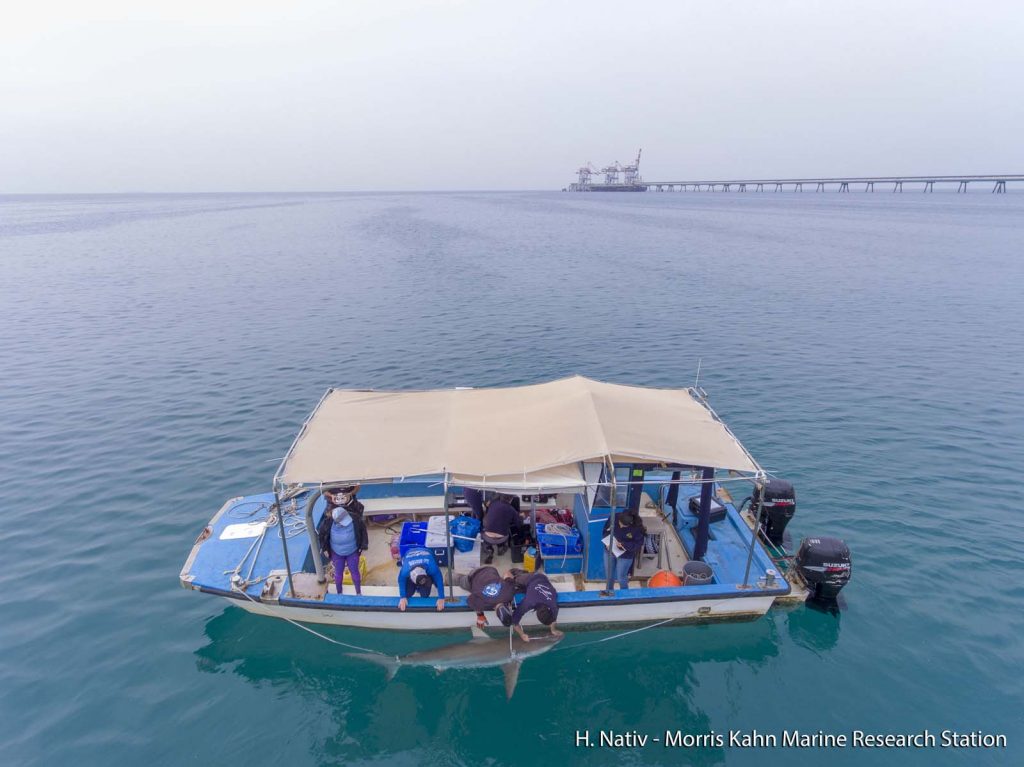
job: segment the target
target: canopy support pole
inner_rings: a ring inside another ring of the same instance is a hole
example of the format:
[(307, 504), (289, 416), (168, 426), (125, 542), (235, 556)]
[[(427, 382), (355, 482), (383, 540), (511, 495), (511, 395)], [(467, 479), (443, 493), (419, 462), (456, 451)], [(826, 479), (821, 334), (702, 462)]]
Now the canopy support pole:
[[(454, 586), (453, 571), (454, 549), (452, 545), (450, 522), (449, 497), (449, 488), (447, 471), (445, 471), (443, 484), (444, 496), (444, 502), (445, 522), (447, 542), (447, 561), (449, 596), (450, 599), (454, 599)], [(438, 597), (443, 598), (443, 594)]]
[(674, 528), (677, 528), (678, 514), (677, 506), (679, 491), (679, 482), (681, 478), (681, 471), (674, 471), (671, 476), (671, 483), (669, 487), (665, 501), (665, 504), (672, 508), (672, 523)]
[(693, 558), (702, 562), (706, 553), (709, 536), (710, 512), (711, 502), (714, 485), (714, 467), (704, 467), (702, 471), (698, 522), (695, 539)]
[(324, 491), (321, 487), (313, 491), (306, 505), (305, 514), (305, 526), (310, 542), (311, 550), (318, 583), (322, 584), (326, 581), (326, 577), (322, 560), (322, 556), (319, 547), (319, 538), (315, 527), (312, 520), (313, 507)]
[(614, 554), (615, 532), (615, 522), (617, 503), (617, 490), (614, 464), (609, 456), (607, 462), (610, 480), (609, 503), (610, 512), (609, 517), (609, 541), (606, 547), (606, 591), (610, 596), (614, 591), (614, 583), (617, 560)]
[(292, 581), (292, 571), (290, 565), (289, 552), (287, 546), (287, 537), (285, 531), (284, 514), (284, 510), (281, 504), (280, 496), (277, 488), (275, 484), (274, 494), (275, 498), (275, 507), (277, 511), (278, 523), (284, 556), (289, 594), (294, 598), (295, 594)]
[(752, 530), (750, 543), (743, 582), (740, 588), (749, 588), (748, 583), (754, 549), (760, 527), (763, 507), (763, 500), (764, 492), (763, 488), (764, 474), (760, 475), (757, 481), (761, 483), (761, 492), (758, 493), (758, 505), (755, 522)]

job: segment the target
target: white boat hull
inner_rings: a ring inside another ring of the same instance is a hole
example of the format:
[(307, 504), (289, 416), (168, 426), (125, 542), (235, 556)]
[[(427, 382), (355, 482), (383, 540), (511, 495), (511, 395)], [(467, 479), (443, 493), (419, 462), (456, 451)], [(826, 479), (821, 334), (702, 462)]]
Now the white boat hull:
[[(663, 601), (641, 601), (623, 604), (611, 598), (607, 604), (575, 607), (563, 606), (559, 611), (558, 626), (571, 626), (633, 624), (666, 620), (697, 621), (753, 619), (765, 614), (774, 602), (775, 596), (767, 595), (722, 599)], [(289, 619), (306, 623), (388, 630), (441, 630), (464, 629), (474, 625), (474, 613), (463, 610), (441, 611), (408, 611), (404, 613), (388, 610), (324, 609), (245, 600), (229, 599), (235, 604), (255, 614)], [(524, 621), (524, 626), (539, 625), (531, 612)], [(490, 612), (488, 618), (492, 626), (500, 625)]]

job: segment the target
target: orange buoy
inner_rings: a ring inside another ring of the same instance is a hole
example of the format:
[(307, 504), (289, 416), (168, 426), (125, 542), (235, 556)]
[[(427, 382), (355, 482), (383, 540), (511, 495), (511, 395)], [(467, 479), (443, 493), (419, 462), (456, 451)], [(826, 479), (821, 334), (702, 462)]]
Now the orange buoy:
[(667, 570), (660, 570), (653, 575), (649, 580), (647, 586), (651, 588), (679, 587), (683, 584), (678, 576), (672, 572)]

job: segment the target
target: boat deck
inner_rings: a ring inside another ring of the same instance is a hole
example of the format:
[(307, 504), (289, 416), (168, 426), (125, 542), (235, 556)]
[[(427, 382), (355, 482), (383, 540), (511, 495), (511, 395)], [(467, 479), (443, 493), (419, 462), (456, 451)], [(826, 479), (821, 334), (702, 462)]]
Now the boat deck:
[[(327, 620), (336, 611), (392, 612), (396, 610), (398, 569), (391, 552), (391, 541), (404, 521), (443, 513), (443, 496), (430, 485), (413, 488), (394, 484), (361, 490), (369, 532), (369, 550), (365, 553), (366, 571), (360, 597), (348, 586), (338, 595), (329, 572), (326, 583), (318, 583), (304, 521), (308, 492), (282, 502), (293, 593), (286, 582), (286, 566), (277, 523), (263, 531), (274, 496), (265, 494), (230, 499), (212, 519), (185, 564), (181, 574), (182, 585), (234, 599), (248, 599), (247, 607), (255, 610), (261, 603), (327, 609), (331, 612), (308, 613), (304, 620)], [(684, 484), (676, 511), (663, 512), (651, 498), (659, 493), (655, 485), (641, 499), (641, 515), (650, 533), (662, 533), (660, 553), (642, 556), (627, 589), (617, 589), (610, 598), (601, 595), (604, 584), (581, 575), (548, 574), (566, 608), (619, 604), (621, 615), (639, 611), (630, 606), (662, 604), (679, 600), (721, 600), (721, 612), (739, 609), (728, 606), (736, 596), (770, 600), (790, 594), (790, 585), (782, 579), (772, 585), (757, 582), (773, 563), (761, 546), (756, 547), (749, 588), (741, 589), (750, 532), (739, 514), (722, 493), (718, 494), (729, 510), (726, 519), (712, 524), (706, 559), (716, 574), (712, 584), (646, 589), (647, 579), (661, 568), (680, 573), (694, 545), (685, 504), (698, 488)], [(469, 552), (455, 554), (454, 571), (466, 572), (481, 564), (479, 543)], [(444, 620), (457, 620), (450, 612), (467, 612), (466, 593), (455, 586)], [(434, 597), (410, 599), (410, 610), (433, 610)], [(508, 551), (491, 562), (502, 573), (515, 566)], [(311, 516), (318, 523), (326, 506), (322, 497), (315, 502)], [(395, 513), (402, 515), (377, 524), (374, 519)], [(564, 508), (565, 497), (557, 505)]]

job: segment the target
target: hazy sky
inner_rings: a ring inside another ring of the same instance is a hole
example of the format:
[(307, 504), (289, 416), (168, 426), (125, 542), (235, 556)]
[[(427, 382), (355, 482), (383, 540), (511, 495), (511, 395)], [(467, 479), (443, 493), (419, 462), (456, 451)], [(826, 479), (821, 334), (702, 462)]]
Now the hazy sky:
[(1024, 2), (923, 2), (638, 2), (274, 2), (221, 0), (28, 2), (0, 1), (0, 192), (442, 189), (556, 189), (570, 183), (579, 164), (629, 160), (640, 145), (647, 179), (891, 173), (1024, 173)]

